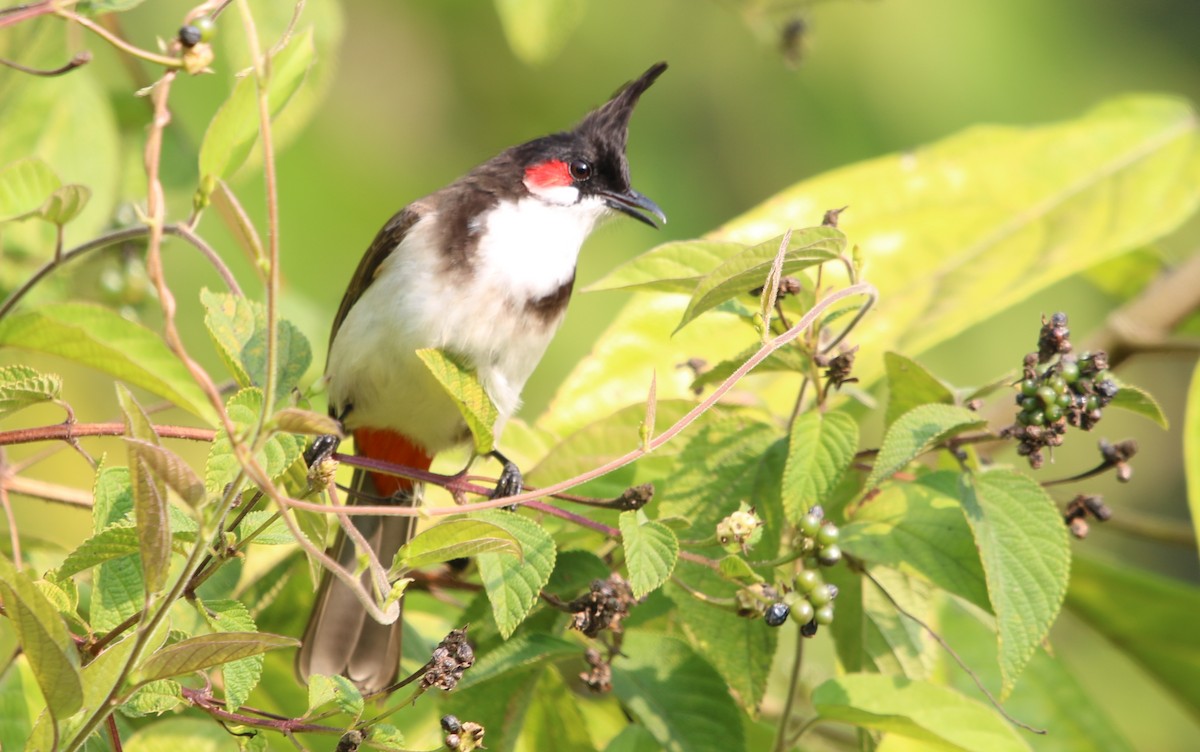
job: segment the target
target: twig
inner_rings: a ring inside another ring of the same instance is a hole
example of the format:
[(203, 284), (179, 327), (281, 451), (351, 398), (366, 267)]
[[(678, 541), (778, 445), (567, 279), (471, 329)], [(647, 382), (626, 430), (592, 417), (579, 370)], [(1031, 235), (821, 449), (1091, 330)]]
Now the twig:
[[(796, 629), (796, 640), (795, 653), (789, 680), (788, 689), (784, 705), (780, 715), (775, 742), (773, 748), (774, 752), (784, 752), (788, 748), (787, 733), (787, 727), (791, 718), (797, 695), (803, 659), (803, 648), (806, 639), (801, 630)], [(803, 733), (806, 728), (816, 719), (812, 719), (800, 729), (797, 736)]]
[(13, 474), (3, 478), (0, 487), (14, 493), (49, 501), (80, 507), (91, 508), (94, 503), (92, 494), (87, 491)]
[(73, 56), (66, 64), (54, 69), (38, 69), (26, 66), (11, 60), (0, 58), (0, 64), (27, 74), (42, 77), (56, 77), (67, 73), (92, 61), (92, 54), (88, 51), (81, 51)]
[(165, 67), (171, 70), (176, 70), (184, 67), (181, 59), (164, 56), (135, 47), (96, 23), (65, 8), (59, 7), (52, 12), (67, 20), (72, 21), (93, 32), (118, 49), (128, 54)]
[(22, 559), (19, 532), (8, 495), (9, 485), (8, 469), (6, 454), (2, 446), (0, 446), (0, 504), (3, 508), (9, 529), (13, 563), (17, 570), (22, 569)]
[[(121, 436), (125, 434), (125, 425), (121, 422), (109, 422), (107, 423), (77, 424), (68, 423), (0, 432), (0, 446), (55, 440), (69, 441), (78, 438), (100, 436)], [(216, 433), (213, 429), (179, 426), (157, 425), (153, 428), (160, 437), (208, 442), (213, 441)]]

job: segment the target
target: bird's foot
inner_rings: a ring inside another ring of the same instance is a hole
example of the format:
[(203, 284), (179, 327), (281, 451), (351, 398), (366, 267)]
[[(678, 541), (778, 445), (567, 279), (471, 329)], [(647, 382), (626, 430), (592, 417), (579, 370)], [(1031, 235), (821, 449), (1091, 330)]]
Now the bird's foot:
[(518, 466), (498, 451), (493, 451), (489, 455), (502, 463), (503, 468), (492, 493), (489, 498), (494, 499), (504, 498), (520, 494), (523, 489), (523, 476)]

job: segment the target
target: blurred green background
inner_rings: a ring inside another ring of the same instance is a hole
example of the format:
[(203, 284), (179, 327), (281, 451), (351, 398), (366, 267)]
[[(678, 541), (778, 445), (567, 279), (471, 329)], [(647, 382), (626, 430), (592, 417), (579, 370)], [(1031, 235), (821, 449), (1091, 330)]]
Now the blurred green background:
[[(909, 149), (979, 123), (1030, 124), (1074, 117), (1104, 99), (1126, 92), (1163, 90), (1200, 103), (1200, 56), (1195, 53), (1200, 6), (1195, 0), (1005, 0), (828, 0), (803, 7), (798, 61), (785, 61), (778, 31), (792, 14), (765, 10), (788, 3), (686, 0), (579, 2), (581, 21), (553, 57), (533, 67), (514, 56), (491, 2), (352, 0), (339, 8), (313, 0), (308, 7), (326, 33), (344, 36), (336, 56), (318, 61), (327, 92), (310, 123), (281, 152), (279, 161), (286, 313), (310, 335), (320, 369), (329, 322), (356, 263), (380, 225), (402, 205), (445, 184), (506, 146), (570, 125), (624, 82), (660, 59), (672, 67), (640, 104), (631, 128), (630, 157), (634, 186), (660, 203), (671, 220), (658, 234), (633, 222), (614, 222), (595, 235), (585, 250), (578, 279), (582, 285), (658, 242), (699, 236), (803, 178), (874, 156)], [(1092, 485), (1117, 510), (1188, 524), (1178, 431), (1192, 356), (1154, 355), (1137, 358), (1119, 375), (1152, 391), (1174, 423), (1167, 433), (1134, 416), (1107, 416), (1102, 433), (1112, 439), (1136, 437), (1141, 445), (1135, 482), (1127, 489), (1106, 478)], [(1140, 750), (1192, 750), (1200, 733), (1195, 719), (1095, 636), (1066, 616), (1053, 633), (1056, 650)], [(1071, 280), (941, 347), (924, 362), (953, 384), (983, 383), (1014, 367), (1035, 343), (1038, 314), (1067, 310), (1077, 338), (1098, 326), (1114, 301), (1085, 282)], [(621, 292), (577, 295), (561, 332), (526, 390), (525, 417), (534, 417), (626, 298)], [(1200, 583), (1196, 551), (1143, 542), (1095, 526), (1086, 548)], [(221, 75), (179, 81), (174, 89), (176, 146), (198, 140), (227, 87)], [(218, 280), (194, 255), (181, 253), (168, 261), (188, 337), (208, 365), (219, 367), (204, 337), (194, 288)], [(21, 500), (22, 530), (70, 544), (88, 527), (84, 514)], [(174, 32), (187, 4), (159, 1), (123, 18), (126, 34), (144, 47)], [(93, 50), (124, 124), (145, 122), (145, 107), (129, 95), (138, 86), (98, 42), (71, 35)], [(167, 166), (174, 215), (186, 216), (195, 179), (194, 162)], [(244, 169), (234, 186), (261, 224), (265, 214), (260, 169)], [(1200, 245), (1200, 221), (1193, 220), (1160, 248), (1169, 260), (1191, 255)], [(85, 485), (86, 470), (76, 458), (61, 453), (41, 471)], [(1081, 468), (1094, 461), (1095, 447), (1076, 441), (1058, 456), (1062, 468)], [(213, 216), (200, 227), (228, 256), (238, 255)], [(112, 403), (107, 396), (80, 419), (111, 419)], [(78, 404), (91, 401), (68, 381), (68, 397)], [(222, 75), (241, 66), (222, 59), (214, 66)], [(28, 419), (58, 420), (47, 410)]]

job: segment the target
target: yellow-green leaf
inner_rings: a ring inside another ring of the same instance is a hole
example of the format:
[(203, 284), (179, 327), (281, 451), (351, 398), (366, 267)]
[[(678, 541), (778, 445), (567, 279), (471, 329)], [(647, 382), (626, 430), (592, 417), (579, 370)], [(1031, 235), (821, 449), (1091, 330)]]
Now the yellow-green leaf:
[(495, 0), (495, 5), (501, 21), (503, 30), (514, 53), (527, 64), (534, 65), (548, 61), (563, 48), (582, 19), (585, 5), (581, 0)]
[(37, 213), (53, 193), (60, 187), (61, 183), (54, 171), (42, 159), (35, 157), (28, 157), (11, 163), (0, 169), (0, 223), (23, 219)]
[(87, 186), (76, 184), (69, 184), (60, 187), (52, 193), (38, 210), (38, 215), (47, 221), (60, 226), (66, 224), (77, 217), (84, 209), (91, 197), (91, 191)]
[(149, 657), (135, 670), (132, 679), (135, 684), (143, 684), (150, 681), (182, 675), (264, 653), (271, 650), (299, 646), (299, 641), (293, 638), (268, 633), (248, 632), (224, 632), (193, 637), (164, 647)]
[(59, 399), (61, 395), (61, 378), (53, 374), (42, 374), (32, 368), (22, 365), (0, 366), (0, 418), (31, 405)]
[(487, 454), (494, 449), (494, 433), (499, 412), (479, 380), (476, 373), (442, 350), (428, 348), (417, 350), (416, 354), (458, 407), (474, 438), (475, 448), (479, 454)]

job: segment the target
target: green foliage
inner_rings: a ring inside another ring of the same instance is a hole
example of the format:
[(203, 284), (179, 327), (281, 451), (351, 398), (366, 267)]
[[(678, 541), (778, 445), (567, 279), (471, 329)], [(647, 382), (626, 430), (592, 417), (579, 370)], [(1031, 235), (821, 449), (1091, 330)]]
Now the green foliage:
[[(985, 750), (1130, 749), (1069, 664), (1054, 657), (1052, 627), (1064, 606), (1197, 716), (1197, 642), (1188, 620), (1200, 605), (1195, 587), (1072, 553), (1063, 514), (1036, 472), (1014, 467), (1004, 432), (1020, 370), (976, 376), (983, 389), (957, 389), (926, 365), (948, 360), (933, 350), (1065, 279), (1086, 279), (1124, 302), (1171, 269), (1151, 245), (1193, 216), (1200, 201), (1200, 132), (1191, 106), (1163, 96), (1115, 99), (1072, 121), (1035, 127), (976, 127), (905, 154), (884, 157), (802, 181), (703, 238), (669, 241), (611, 270), (590, 289), (635, 291), (534, 424), (515, 423), (507, 438), (534, 489), (586, 474), (622, 457), (623, 466), (519, 511), (453, 510), (439, 491), (420, 499), (421, 529), (390, 561), (353, 561), (351, 576), (387, 571), (375, 600), (404, 596), (404, 669), (420, 668), (446, 630), (468, 624), (476, 660), (447, 699), (416, 681), (378, 705), (344, 676), (315, 676), (301, 689), (286, 666), (311, 601), (301, 559), (319, 579), (328, 516), (293, 502), (341, 503), (336, 456), (309, 469), (304, 436), (341, 435), (341, 423), (323, 413), (309, 337), (327, 324), (277, 285), (282, 270), (266, 250), (281, 227), (256, 228), (259, 206), (242, 207), (236, 175), (270, 133), (277, 148), (305, 122), (330, 78), (342, 21), (337, 2), (324, 0), (294, 17), (288, 4), (235, 3), (218, 15), (218, 37), (206, 41), (219, 107), (181, 74), (144, 91), (186, 125), (180, 130), (122, 104), (120, 121), (92, 70), (73, 71), (38, 87), (3, 80), (5, 139), (0, 145), (0, 216), (5, 242), (0, 288), (17, 291), (0, 320), (0, 347), (67, 361), (60, 377), (33, 363), (0, 364), (0, 419), (41, 420), (50, 402), (70, 419), (4, 435), (13, 443), (48, 436), (80, 446), (117, 430), (83, 416), (121, 414), (121, 451), (93, 463), (91, 533), (61, 552), (17, 530), (21, 562), (0, 557), (0, 651), (17, 657), (0, 676), (0, 746), (33, 749), (90, 749), (113, 711), (125, 749), (226, 749), (231, 738), (212, 718), (262, 729), (360, 729), (380, 748), (434, 748), (433, 708), (485, 726), (489, 748), (705, 752), (818, 746)], [(68, 229), (133, 263), (167, 271), (158, 311), (82, 303), (62, 291), (94, 287), (94, 270), (48, 264), (60, 288), (28, 275), (57, 254)], [(526, 62), (548, 62), (577, 36), (585, 5), (577, 0), (495, 0), (512, 51)], [(227, 276), (248, 271), (207, 218), (218, 214), (248, 253), (268, 298), (207, 290), (144, 232), (99, 233), (134, 222), (163, 226)], [(497, 407), (470, 365), (434, 348), (416, 352), (464, 416), (479, 455), (496, 449)], [(1192, 510), (1199, 508), (1200, 378), (1195, 377), (1182, 427)], [(1167, 412), (1144, 388), (1122, 382), (1111, 404), (1167, 427)], [(5, 504), (29, 490), (78, 501), (78, 494), (43, 481), (4, 489)], [(35, 459), (0, 457), (0, 483), (22, 478)], [(290, 745), (282, 733), (237, 737), (242, 750)], [(811, 738), (832, 722), (854, 726), (854, 743)], [(461, 503), (476, 481), (465, 472), (440, 481)], [(138, 1), (80, 3), (85, 14), (129, 12)], [(274, 217), (286, 172), (269, 170), (267, 216)], [(197, 298), (215, 355), (192, 340)], [(814, 225), (825, 210), (850, 204), (841, 227)], [(171, 41), (152, 54), (157, 70), (185, 53)], [(170, 402), (175, 413), (143, 408), (132, 388)], [(61, 44), (42, 32), (29, 33), (31, 57)], [(1045, 740), (1019, 732), (1013, 718), (1052, 729)], [(741, 366), (766, 354), (750, 379), (728, 383)], [(257, 28), (263, 59), (254, 62), (247, 34)], [(975, 676), (1006, 704), (984, 703)], [(195, 214), (175, 216), (190, 192)], [(78, 364), (100, 372), (95, 390)], [(804, 638), (833, 643), (810, 653)], [(137, 208), (114, 217), (118, 200)]]

